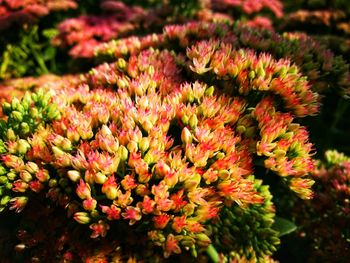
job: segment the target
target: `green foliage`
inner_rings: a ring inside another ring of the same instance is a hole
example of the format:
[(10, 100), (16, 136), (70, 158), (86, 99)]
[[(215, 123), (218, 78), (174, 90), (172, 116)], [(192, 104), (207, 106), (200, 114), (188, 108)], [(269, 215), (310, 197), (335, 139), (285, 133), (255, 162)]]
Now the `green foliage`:
[(46, 74), (50, 72), (57, 72), (56, 61), (56, 48), (51, 45), (50, 42), (52, 38), (56, 33), (56, 29), (49, 29), (39, 33), (39, 26), (28, 26), (30, 27), (21, 29), (18, 35), (18, 42), (11, 43), (7, 43), (0, 55), (0, 61), (2, 61), (0, 68), (0, 79), (6, 79), (28, 75), (39, 75)]

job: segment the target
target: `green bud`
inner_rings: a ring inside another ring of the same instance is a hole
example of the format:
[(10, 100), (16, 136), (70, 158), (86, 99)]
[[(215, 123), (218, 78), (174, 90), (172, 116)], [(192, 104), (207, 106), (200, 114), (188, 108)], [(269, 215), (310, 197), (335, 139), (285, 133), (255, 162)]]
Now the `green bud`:
[(250, 79), (254, 79), (256, 75), (254, 71), (250, 71), (248, 75), (248, 76)]
[(96, 218), (100, 216), (99, 212), (96, 210), (94, 210), (90, 212), (90, 214), (92, 218)]
[(147, 151), (149, 147), (150, 144), (149, 139), (148, 137), (144, 137), (140, 140), (139, 145), (139, 149), (143, 152)]
[(20, 102), (19, 99), (15, 97), (16, 98), (13, 98), (11, 102), (11, 106), (12, 110), (16, 110), (18, 106), (19, 104), (20, 106)]
[(60, 118), (60, 113), (56, 104), (50, 104), (47, 108), (47, 117), (51, 120), (55, 120)]
[(125, 161), (128, 159), (128, 152), (127, 148), (123, 145), (121, 145), (118, 149), (118, 154), (120, 158), (120, 161), (124, 162)]
[(206, 89), (204, 94), (207, 96), (212, 96), (214, 92), (215, 89), (214, 86), (210, 86), (210, 87)]
[(200, 233), (196, 235), (197, 241), (197, 242), (200, 246), (207, 247), (211, 242), (210, 238), (205, 234), (204, 233)]
[(9, 182), (8, 181), (5, 185), (5, 188), (11, 190), (12, 188), (12, 184)]
[(181, 119), (182, 123), (186, 125), (188, 124), (189, 118), (187, 115), (183, 115)]
[(257, 71), (257, 76), (259, 77), (263, 77), (264, 78), (266, 74), (264, 69), (261, 67), (259, 67)]
[(34, 107), (29, 110), (29, 114), (31, 118), (36, 119), (40, 118), (40, 114), (37, 108)]
[(55, 179), (50, 179), (48, 184), (50, 188), (57, 186), (57, 180)]
[(242, 134), (246, 131), (246, 127), (242, 125), (239, 125), (239, 127), (238, 125), (236, 129), (238, 133)]
[(9, 128), (7, 131), (7, 132), (6, 136), (9, 141), (14, 141), (18, 138), (17, 137), (15, 133), (12, 128)]
[(7, 173), (7, 178), (12, 181), (16, 179), (17, 178), (17, 174), (14, 172), (11, 172)]
[(29, 123), (23, 122), (20, 124), (21, 134), (25, 135), (29, 133), (30, 132), (30, 128), (28, 124)]
[(0, 175), (5, 175), (7, 172), (6, 168), (4, 167), (0, 164)]
[(16, 110), (23, 114), (25, 113), (25, 110), (22, 104), (20, 104), (18, 105)]
[(90, 218), (88, 213), (84, 212), (77, 212), (74, 214), (74, 218), (78, 223), (83, 224), (88, 224), (90, 222)]
[(6, 102), (5, 101), (2, 105), (2, 110), (5, 115), (9, 115), (12, 110), (11, 105), (10, 103)]
[(22, 99), (22, 103), (21, 104), (23, 105), (24, 109), (28, 110), (31, 104), (32, 100), (29, 92), (26, 92)]
[(197, 127), (198, 123), (198, 119), (196, 115), (194, 113), (189, 119), (189, 124), (192, 129), (195, 129)]
[(12, 111), (11, 115), (9, 116), (15, 120), (15, 121), (20, 122), (23, 120), (23, 116), (21, 112), (17, 111)]
[(8, 152), (7, 151), (5, 145), (3, 141), (3, 140), (0, 139), (0, 154)]
[(6, 206), (7, 204), (11, 199), (11, 197), (9, 196), (3, 196), (0, 201), (0, 205), (2, 206)]
[(126, 66), (126, 61), (122, 58), (118, 58), (117, 63), (119, 69), (124, 69)]
[(8, 181), (8, 180), (7, 176), (0, 176), (0, 184), (2, 185), (7, 183)]
[(17, 147), (17, 152), (22, 155), (24, 155), (31, 147), (29, 143), (25, 140), (24, 139), (20, 139), (18, 142)]

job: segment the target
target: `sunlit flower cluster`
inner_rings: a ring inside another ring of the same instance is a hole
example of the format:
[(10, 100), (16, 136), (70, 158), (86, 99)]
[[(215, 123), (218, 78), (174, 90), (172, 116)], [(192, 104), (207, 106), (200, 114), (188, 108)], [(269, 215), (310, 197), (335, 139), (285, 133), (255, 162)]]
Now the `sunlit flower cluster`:
[[(163, 34), (129, 38), (110, 42), (126, 48), (121, 49), (114, 45), (109, 51), (117, 58), (114, 62), (100, 64), (85, 74), (29, 81), (17, 80), (17, 84), (23, 88), (27, 85), (36, 92), (24, 94), (21, 100), (16, 98), (3, 104), (3, 115), (0, 138), (1, 164), (0, 168), (1, 210), (8, 208), (19, 213), (38, 195), (65, 209), (70, 223), (75, 221), (90, 228), (90, 238), (98, 240), (109, 237), (114, 228), (128, 230), (141, 236), (145, 246), (163, 258), (186, 253), (197, 256), (214, 243), (219, 252), (229, 260), (248, 258), (257, 263), (268, 258), (279, 243), (278, 232), (272, 229), (275, 213), (268, 187), (262, 184), (263, 174), (252, 175), (259, 161), (265, 169), (275, 173), (288, 183), (290, 189), (306, 200), (312, 197), (312, 181), (307, 174), (313, 169), (312, 150), (305, 127), (295, 123), (294, 118), (315, 114), (318, 109), (318, 99), (306, 79), (301, 76), (298, 67), (283, 59), (277, 60), (264, 53), (258, 55), (250, 49), (239, 49), (229, 43), (235, 36), (229, 33), (229, 28), (212, 24), (190, 23), (183, 32), (180, 26), (167, 26)], [(178, 40), (187, 49), (179, 52), (162, 48)], [(209, 30), (217, 35), (217, 40), (202, 40)], [(191, 31), (199, 34), (199, 41), (194, 41)], [(246, 233), (239, 232), (240, 227), (246, 229)], [(223, 239), (226, 246), (218, 245)], [(218, 38), (227, 29), (222, 39)], [(122, 246), (128, 246), (127, 240)]]
[[(152, 34), (140, 37), (132, 37), (110, 41), (96, 46), (95, 53), (97, 57), (110, 56), (118, 58), (130, 54), (134, 54), (150, 47), (158, 48), (162, 47), (171, 47), (175, 44), (183, 48), (186, 53), (186, 48), (200, 40), (204, 40), (220, 38), (221, 43), (227, 43), (235, 48), (249, 48), (271, 54), (271, 59), (282, 59), (278, 64), (283, 65), (292, 72), (301, 72), (307, 76), (313, 90), (321, 93), (333, 88), (339, 89), (338, 93), (348, 94), (350, 89), (349, 86), (350, 75), (348, 66), (342, 57), (333, 55), (333, 52), (310, 37), (299, 34), (288, 34), (280, 35), (276, 33), (258, 30), (243, 26), (234, 26), (223, 23), (195, 22), (191, 22), (181, 25), (168, 25), (164, 27), (163, 34)], [(300, 79), (299, 82), (305, 82), (300, 75), (292, 77)], [(295, 69), (294, 65), (288, 62), (290, 59), (299, 69)], [(283, 79), (283, 75), (282, 69), (281, 73)]]
[(13, 23), (27, 23), (32, 22), (40, 17), (48, 14), (53, 11), (60, 10), (65, 10), (74, 8), (78, 7), (76, 1), (72, 0), (51, 0), (47, 1), (35, 0), (4, 0), (0, 2), (0, 30), (9, 28)]

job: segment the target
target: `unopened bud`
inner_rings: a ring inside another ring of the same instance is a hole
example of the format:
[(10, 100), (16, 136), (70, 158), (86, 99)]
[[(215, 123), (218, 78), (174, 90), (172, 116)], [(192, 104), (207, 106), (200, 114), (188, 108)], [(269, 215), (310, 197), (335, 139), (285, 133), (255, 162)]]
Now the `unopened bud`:
[(126, 147), (122, 145), (121, 145), (118, 150), (118, 154), (120, 158), (120, 161), (125, 162), (128, 158), (128, 151)]
[(88, 213), (84, 212), (76, 212), (73, 217), (78, 223), (83, 224), (88, 224), (90, 222), (90, 218)]
[(75, 170), (69, 170), (67, 173), (68, 176), (71, 181), (76, 182), (80, 179), (81, 179), (81, 176), (79, 171)]
[(17, 152), (22, 155), (24, 155), (31, 147), (29, 143), (25, 140), (24, 139), (20, 139), (17, 144)]
[(29, 123), (23, 122), (20, 124), (21, 131), (20, 129), (21, 133), (21, 134), (25, 135), (29, 133), (30, 132), (30, 128), (28, 124)]
[(203, 233), (200, 233), (196, 235), (197, 240), (197, 244), (202, 247), (206, 247), (210, 245), (211, 244), (211, 240), (210, 239), (207, 235)]
[(183, 143), (187, 144), (192, 142), (192, 135), (190, 131), (189, 131), (187, 127), (184, 127), (181, 134), (181, 139)]
[(215, 90), (214, 86), (210, 86), (210, 87), (206, 89), (204, 94), (207, 96), (212, 96)]
[(2, 206), (6, 206), (11, 199), (11, 197), (9, 196), (3, 196), (0, 201), (0, 205)]
[(105, 137), (108, 136), (112, 136), (112, 133), (110, 129), (109, 129), (107, 125), (103, 125), (100, 132), (101, 132), (101, 135)]
[(25, 166), (25, 168), (29, 173), (34, 174), (39, 170), (39, 168), (37, 164), (33, 162), (27, 162)]
[(21, 170), (19, 175), (22, 180), (27, 183), (31, 181), (32, 179), (32, 175), (26, 170)]
[(149, 139), (148, 137), (144, 137), (140, 140), (139, 145), (139, 147), (142, 152), (144, 152), (148, 150), (150, 144)]
[(137, 152), (138, 148), (138, 144), (134, 141), (132, 139), (127, 145), (127, 150), (128, 148), (129, 152)]
[[(50, 179), (49, 172), (45, 169), (41, 169), (36, 172), (35, 177), (41, 182), (46, 182)], [(53, 183), (51, 179), (50, 182), (51, 180), (51, 185), (49, 181), (50, 188), (51, 187), (53, 187), (52, 183)]]
[(195, 129), (197, 127), (198, 123), (198, 119), (196, 115), (194, 113), (189, 119), (189, 124), (192, 129)]
[(97, 184), (102, 184), (107, 180), (107, 176), (104, 174), (100, 172), (96, 172), (98, 173), (95, 173), (94, 178), (94, 182)]
[(15, 141), (17, 137), (15, 133), (12, 128), (9, 128), (7, 131), (6, 136), (9, 141)]
[(11, 110), (11, 104), (7, 102), (4, 102), (2, 105), (2, 109), (3, 113), (7, 115), (10, 114)]
[(118, 58), (117, 63), (119, 69), (125, 69), (126, 65), (126, 61), (122, 58)]
[(22, 112), (21, 114), (19, 111), (12, 111), (11, 115), (10, 115), (14, 120), (18, 122), (22, 122), (23, 118)]

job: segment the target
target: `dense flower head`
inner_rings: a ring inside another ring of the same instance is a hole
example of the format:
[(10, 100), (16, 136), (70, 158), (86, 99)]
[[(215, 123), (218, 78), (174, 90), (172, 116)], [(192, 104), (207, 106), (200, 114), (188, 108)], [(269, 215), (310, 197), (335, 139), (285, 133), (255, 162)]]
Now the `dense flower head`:
[(262, 9), (266, 9), (272, 12), (273, 12), (276, 17), (282, 17), (283, 15), (283, 5), (281, 1), (277, 0), (211, 0), (214, 9), (218, 9), (220, 10), (234, 7), (240, 9), (245, 13), (249, 15), (253, 13), (257, 13), (261, 11)]
[[(226, 233), (227, 248), (222, 248), (222, 254), (233, 253), (232, 261), (240, 256), (260, 260), (274, 252), (278, 243), (277, 231), (272, 230), (274, 210), (268, 190), (253, 176), (256, 160), (263, 160), (265, 168), (279, 175), (301, 198), (308, 199), (312, 197), (311, 187), (314, 182), (306, 176), (313, 169), (312, 148), (306, 128), (294, 122), (294, 118), (314, 114), (318, 108), (317, 95), (295, 65), (284, 59), (276, 60), (264, 53), (257, 55), (253, 50), (237, 48), (228, 41), (233, 38), (228, 34), (222, 39), (194, 41), (190, 36), (191, 30), (205, 36), (209, 29), (219, 35), (226, 29), (213, 24), (191, 23), (183, 35), (180, 26), (170, 26), (165, 29), (167, 35), (155, 35), (143, 37), (144, 42), (120, 40), (119, 45), (130, 44), (124, 51), (114, 50), (115, 62), (101, 64), (84, 74), (31, 82), (37, 92), (25, 94), (21, 100), (17, 99), (4, 103), (0, 145), (1, 157), (0, 175), (1, 199), (0, 209), (10, 208), (20, 213), (33, 196), (43, 194), (52, 202), (66, 210), (68, 219), (90, 227), (92, 239), (107, 238), (110, 231), (119, 226), (141, 234), (145, 244), (165, 258), (188, 251), (195, 256), (217, 240), (222, 233)], [(180, 36), (184, 38), (181, 45), (189, 45), (180, 53), (163, 48), (170, 38), (176, 39)], [(244, 243), (240, 248), (235, 241), (241, 238), (237, 226), (245, 227), (252, 240), (265, 236), (267, 240)], [(28, 122), (28, 129), (23, 133), (23, 122)], [(256, 221), (247, 222), (249, 217), (255, 217)], [(230, 223), (236, 227), (226, 231)], [(215, 231), (209, 226), (218, 223)], [(31, 84), (18, 82), (18, 86)], [(151, 47), (156, 43), (159, 48)]]
[(51, 11), (72, 9), (73, 8), (77, 8), (77, 3), (73, 0), (51, 0), (47, 1), (35, 0), (5, 0), (0, 2), (0, 30), (9, 28), (13, 23), (25, 23), (32, 22), (38, 19), (38, 17), (44, 16), (51, 12)]
[(72, 47), (69, 52), (70, 55), (74, 57), (91, 57), (94, 53), (94, 46), (98, 45), (100, 42), (104, 42), (117, 37), (124, 33), (134, 29), (134, 25), (128, 21), (131, 18), (120, 17), (120, 15), (106, 15), (104, 16), (83, 16), (76, 18), (71, 18), (63, 21), (58, 27), (59, 33), (53, 40), (53, 44), (63, 47), (67, 46)]
[(293, 210), (293, 215), (297, 223), (301, 225), (298, 236), (301, 240), (308, 240), (309, 248), (309, 262), (315, 262), (315, 258), (324, 261), (334, 261), (345, 262), (344, 259), (349, 253), (348, 238), (349, 240), (349, 228), (348, 223), (350, 216), (349, 198), (350, 194), (350, 166), (349, 157), (334, 150), (330, 150), (325, 152), (325, 160), (319, 161), (313, 173), (313, 178), (316, 182), (314, 189), (314, 198), (309, 202), (297, 205)]
[[(193, 22), (189, 22), (185, 24), (164, 26), (164, 30), (163, 34), (154, 34), (138, 37), (132, 37), (115, 40), (96, 46), (95, 53), (97, 57), (112, 56), (117, 58), (130, 54), (134, 54), (150, 47), (171, 47), (175, 44), (184, 49), (201, 40), (214, 39), (219, 38), (221, 42), (227, 43), (231, 45), (235, 48), (252, 49), (259, 51), (265, 52), (272, 55), (271, 59), (283, 59), (286, 67), (291, 67), (291, 72), (295, 73), (300, 72), (307, 76), (313, 90), (321, 93), (333, 88), (338, 88), (337, 92), (344, 94), (349, 94), (349, 79), (350, 75), (348, 66), (345, 61), (341, 56), (337, 56), (331, 51), (311, 37), (305, 35), (287, 34), (280, 35), (276, 33), (255, 29), (242, 25), (233, 25), (225, 23)], [(298, 67), (297, 71), (289, 61), (290, 60)], [(305, 82), (301, 78), (298, 82)]]

